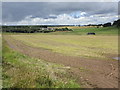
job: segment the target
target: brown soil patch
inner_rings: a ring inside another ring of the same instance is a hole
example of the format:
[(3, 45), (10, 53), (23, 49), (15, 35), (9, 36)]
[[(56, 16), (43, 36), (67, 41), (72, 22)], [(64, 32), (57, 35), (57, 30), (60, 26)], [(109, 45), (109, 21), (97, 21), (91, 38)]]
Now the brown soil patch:
[(77, 82), (81, 84), (83, 87), (90, 88), (118, 88), (118, 61), (116, 60), (103, 60), (91, 59), (87, 59), (79, 57), (71, 56), (65, 56), (65, 55), (53, 52), (52, 51), (41, 48), (39, 48), (28, 46), (19, 41), (13, 39), (7, 36), (7, 37), (5, 36), (4, 38), (9, 46), (10, 47), (15, 50), (25, 54), (31, 57), (39, 58), (53, 63), (62, 64), (70, 67), (71, 73), (73, 77), (77, 78)]

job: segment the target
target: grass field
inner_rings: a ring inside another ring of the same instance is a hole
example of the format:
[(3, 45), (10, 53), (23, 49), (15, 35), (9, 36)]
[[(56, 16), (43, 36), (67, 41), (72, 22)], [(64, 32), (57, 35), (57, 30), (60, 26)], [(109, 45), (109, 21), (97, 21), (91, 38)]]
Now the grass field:
[[(42, 48), (45, 50), (47, 50), (58, 53), (63, 54), (66, 56), (73, 56), (82, 57), (89, 59), (101, 60), (112, 60), (112, 58), (108, 56), (113, 56), (118, 54), (118, 29), (115, 27), (98, 28), (94, 27), (88, 28), (75, 28), (69, 27), (75, 31), (71, 32), (62, 32), (42, 33), (32, 33), (26, 34), (20, 33), (22, 34), (14, 33), (4, 33), (4, 37), (13, 39), (25, 44), (26, 45), (37, 48)], [(40, 59), (32, 58), (16, 51), (15, 51), (8, 47), (7, 43), (3, 40), (3, 87), (7, 87), (28, 88), (76, 88), (81, 87), (80, 85), (75, 82), (75, 80), (70, 77), (68, 71), (70, 70), (63, 68), (67, 66), (65, 66), (60, 64), (51, 63)], [(98, 68), (94, 68), (94, 66), (91, 70), (93, 69), (94, 74), (97, 72), (95, 71), (102, 70), (97, 73), (101, 74), (101, 78), (104, 72), (105, 71)], [(89, 32), (94, 32), (97, 34), (95, 35), (85, 35)], [(77, 64), (74, 64), (79, 66), (75, 68), (79, 68), (78, 70), (85, 69)], [(96, 65), (99, 64), (99, 65), (101, 69), (101, 63), (95, 63), (95, 67), (97, 67)], [(109, 65), (107, 65), (107, 70), (108, 70), (112, 67)], [(103, 65), (104, 69), (106, 68), (105, 65)], [(90, 71), (90, 68), (88, 64), (88, 68)], [(77, 71), (77, 72), (79, 76), (79, 71)], [(91, 73), (88, 75), (92, 75)], [(104, 77), (103, 79), (100, 80), (104, 80)]]
[(118, 48), (118, 37), (116, 36), (87, 36), (71, 35), (12, 35), (11, 37), (17, 40), (19, 40), (24, 43), (31, 46), (36, 47), (40, 47), (51, 50), (54, 52), (56, 52), (72, 56), (90, 57), (103, 58), (105, 58), (105, 55), (110, 54), (117, 54)]
[(68, 34), (69, 35), (85, 35), (89, 32), (95, 32), (97, 36), (98, 35), (118, 35), (118, 28), (114, 27), (99, 27), (101, 28), (93, 27), (67, 27), (74, 30), (73, 32), (59, 32), (49, 33), (52, 34), (56, 34), (61, 35), (59, 34), (66, 35)]

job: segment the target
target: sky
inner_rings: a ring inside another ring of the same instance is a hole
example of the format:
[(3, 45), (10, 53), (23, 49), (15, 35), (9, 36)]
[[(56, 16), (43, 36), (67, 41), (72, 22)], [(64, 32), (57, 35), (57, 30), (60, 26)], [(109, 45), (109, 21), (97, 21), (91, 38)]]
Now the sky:
[(2, 2), (2, 24), (5, 25), (80, 25), (97, 24), (104, 24), (102, 23), (112, 22), (118, 19), (118, 2)]

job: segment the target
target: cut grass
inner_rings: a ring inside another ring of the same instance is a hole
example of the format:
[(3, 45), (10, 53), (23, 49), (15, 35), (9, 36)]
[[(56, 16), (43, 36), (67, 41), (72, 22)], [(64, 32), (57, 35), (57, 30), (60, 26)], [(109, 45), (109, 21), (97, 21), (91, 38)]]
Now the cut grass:
[(89, 57), (100, 58), (106, 58), (106, 55), (114, 54), (114, 55), (116, 54), (117, 56), (118, 50), (118, 36), (91, 36), (81, 35), (83, 36), (75, 35), (38, 35), (34, 34), (36, 35), (11, 35), (11, 37), (7, 36), (5, 36), (9, 38), (13, 37), (12, 38), (20, 41), (27, 45), (29, 45), (35, 47), (41, 47), (43, 48), (52, 50), (54, 52), (62, 53), (67, 55), (74, 56), (88, 57), (89, 59)]
[[(117, 54), (118, 52), (118, 36), (117, 38), (118, 33), (118, 29), (114, 27), (98, 28), (93, 27), (89, 28), (72, 28), (75, 30), (72, 32), (62, 32), (44, 33), (24, 34), (9, 34), (4, 37), (11, 38), (12, 38), (34, 47), (42, 47), (42, 48), (51, 50), (54, 52), (56, 52), (72, 56), (77, 56), (86, 57), (91, 58), (89, 57), (100, 58), (106, 58), (106, 56), (104, 55)], [(14, 87), (17, 88), (76, 88), (81, 87), (73, 80), (69, 79), (69, 76), (67, 72), (68, 69), (63, 68), (64, 66), (46, 62), (42, 60), (33, 58), (31, 58), (15, 51), (14, 51), (7, 47), (6, 43), (4, 43), (3, 46), (3, 74), (2, 72), (3, 78), (3, 87), (6, 88)], [(95, 32), (97, 36), (89, 36), (85, 35), (89, 32)], [(81, 67), (78, 69), (82, 72), (87, 70), (86, 69)]]
[[(98, 28), (94, 27), (67, 27), (75, 30), (72, 32), (61, 32), (43, 33), (25, 34), (9, 34), (7, 35), (11, 35), (14, 39), (19, 40), (28, 45), (35, 47), (43, 47), (41, 48), (52, 50), (54, 52), (62, 53), (68, 55), (86, 57), (91, 58), (89, 57), (100, 58), (106, 58), (106, 55), (117, 55), (118, 53), (118, 28), (116, 27), (102, 27)], [(85, 35), (89, 32), (94, 32), (96, 33), (95, 37), (94, 35)]]
[[(49, 63), (39, 59), (31, 58), (27, 56), (12, 50), (13, 49), (8, 48), (8, 47), (4, 41), (3, 44), (3, 74), (2, 72), (3, 80), (3, 88), (80, 88), (80, 85), (75, 82), (75, 80), (70, 79), (70, 76), (68, 74), (67, 69), (61, 69), (65, 66), (61, 65), (53, 64), (54, 63)], [(63, 77), (59, 77), (59, 75), (61, 76)]]

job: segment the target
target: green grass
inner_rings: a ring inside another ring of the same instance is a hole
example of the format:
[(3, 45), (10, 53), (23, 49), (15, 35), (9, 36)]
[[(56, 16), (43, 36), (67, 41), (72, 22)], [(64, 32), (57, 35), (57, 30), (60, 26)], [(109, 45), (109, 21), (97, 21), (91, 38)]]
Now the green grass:
[[(105, 56), (108, 55), (114, 54), (112, 55), (118, 54), (118, 30), (116, 27), (112, 27), (98, 28), (92, 27), (90, 28), (73, 28), (74, 32), (63, 32), (43, 33), (36, 33), (28, 34), (4, 33), (5, 37), (15, 39), (22, 42), (27, 45), (33, 46), (34, 47), (38, 47), (48, 49), (54, 52), (62, 53), (63, 54), (73, 56), (77, 56), (91, 58), (96, 58), (109, 59)], [(66, 66), (45, 62), (44, 60), (39, 59), (31, 58), (15, 51), (14, 51), (7, 46), (5, 42), (3, 44), (3, 74), (2, 72), (3, 78), (3, 87), (6, 88), (14, 87), (19, 88), (75, 88), (80, 87), (74, 80), (70, 79), (70, 78), (67, 72), (69, 70), (61, 68)], [(96, 33), (95, 37), (94, 35), (85, 35), (89, 32), (94, 32)], [(81, 67), (79, 68), (81, 72), (85, 71), (85, 69)]]
[(31, 58), (27, 56), (12, 50), (13, 49), (8, 48), (4, 40), (3, 45), (3, 74), (2, 72), (3, 80), (3, 88), (79, 88), (80, 86), (80, 85), (76, 83), (74, 79), (71, 78), (69, 74), (67, 69), (64, 69), (62, 68), (66, 66), (60, 65), (59, 65), (52, 63), (45, 62), (44, 60), (39, 59)]
[[(62, 53), (68, 55), (85, 57), (106, 58), (105, 54), (106, 55), (109, 55), (114, 54), (114, 55), (118, 53), (118, 28), (116, 27), (102, 27), (98, 28), (94, 27), (85, 28), (77, 27), (70, 27), (75, 31), (71, 32), (62, 32), (44, 33), (26, 34), (11, 34), (12, 37), (23, 42), (28, 45), (36, 47), (41, 47), (43, 48), (52, 50), (54, 52)], [(94, 32), (97, 34), (95, 35), (85, 35), (89, 32)]]
[(49, 34), (54, 34), (61, 35), (59, 34), (66, 35), (85, 35), (89, 32), (95, 32), (97, 36), (98, 35), (118, 35), (118, 28), (116, 27), (102, 27), (98, 28), (94, 27), (91, 27), (87, 28), (71, 28), (75, 31), (69, 32), (54, 32)]
[[(102, 36), (98, 35), (100, 36), (89, 35), (91, 36), (87, 35), (81, 35), (83, 36), (79, 35), (38, 35), (34, 34), (36, 35), (10, 35), (12, 38), (22, 42), (27, 45), (35, 47), (40, 47), (51, 50), (54, 52), (56, 52), (72, 56), (90, 57), (97, 58), (106, 58), (106, 55), (117, 54), (118, 48), (118, 36), (110, 35), (112, 36)], [(10, 38), (9, 36), (8, 38)]]

